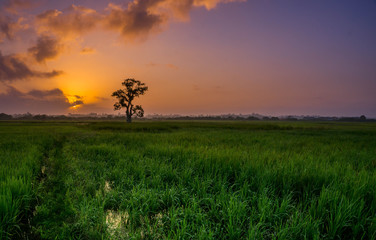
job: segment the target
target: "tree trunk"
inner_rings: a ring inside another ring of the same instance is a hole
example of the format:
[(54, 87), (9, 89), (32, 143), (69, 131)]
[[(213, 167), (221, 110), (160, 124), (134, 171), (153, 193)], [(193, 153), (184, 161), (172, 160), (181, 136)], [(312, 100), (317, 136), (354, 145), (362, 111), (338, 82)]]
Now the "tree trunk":
[(126, 113), (127, 123), (131, 123), (132, 121), (131, 116), (132, 118), (131, 112), (129, 108), (129, 106), (128, 104), (126, 111)]
[(127, 123), (131, 123), (132, 122), (131, 115), (129, 114), (127, 114)]

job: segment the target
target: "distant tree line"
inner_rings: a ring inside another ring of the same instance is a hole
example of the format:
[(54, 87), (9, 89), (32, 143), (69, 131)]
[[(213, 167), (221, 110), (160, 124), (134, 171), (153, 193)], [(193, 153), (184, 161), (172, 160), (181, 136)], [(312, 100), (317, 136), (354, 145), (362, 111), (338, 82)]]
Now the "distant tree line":
[(63, 120), (61, 121), (67, 120), (65, 121), (74, 120), (120, 120), (125, 121), (126, 117), (122, 115), (104, 115), (100, 116), (86, 115), (75, 116), (65, 115), (53, 115), (39, 114), (33, 115), (29, 113), (25, 114), (18, 114), (13, 116), (4, 113), (0, 113), (0, 120), (34, 120), (41, 121), (45, 120), (48, 121), (52, 121), (56, 120), (58, 121)]
[[(145, 118), (145, 120), (207, 120), (250, 121), (330, 121), (353, 122), (375, 122), (376, 119), (368, 119), (363, 115), (359, 117), (331, 117), (309, 116), (298, 117), (296, 116), (276, 117), (272, 117), (257, 115), (258, 116), (248, 115), (240, 115), (230, 114), (228, 115), (201, 115), (197, 116), (163, 115), (156, 115), (150, 116)], [(119, 120), (123, 121), (127, 119), (127, 115), (117, 115), (105, 114), (99, 115), (94, 113), (88, 114), (53, 115), (39, 114), (34, 115), (30, 113), (23, 114), (9, 115), (4, 113), (0, 113), (0, 120), (34, 120), (41, 121), (45, 120), (48, 121), (59, 120), (63, 121), (76, 120), (111, 120)], [(135, 115), (135, 119), (142, 120), (142, 119), (136, 116)]]

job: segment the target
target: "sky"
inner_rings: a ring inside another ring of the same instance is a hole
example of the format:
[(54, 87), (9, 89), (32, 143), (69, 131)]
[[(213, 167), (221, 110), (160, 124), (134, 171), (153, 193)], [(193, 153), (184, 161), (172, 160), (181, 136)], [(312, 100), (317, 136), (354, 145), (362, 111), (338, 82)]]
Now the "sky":
[(289, 115), (357, 116), (376, 117), (376, 0), (162, 0), (0, 0), (0, 111), (9, 114), (29, 112), (35, 114), (102, 113), (115, 113), (112, 106), (116, 101), (110, 94), (122, 87), (121, 82), (127, 78), (134, 78), (146, 83), (149, 88), (145, 95), (135, 100), (135, 104), (142, 105), (146, 114), (180, 114), (184, 115), (247, 114), (255, 113), (272, 116)]

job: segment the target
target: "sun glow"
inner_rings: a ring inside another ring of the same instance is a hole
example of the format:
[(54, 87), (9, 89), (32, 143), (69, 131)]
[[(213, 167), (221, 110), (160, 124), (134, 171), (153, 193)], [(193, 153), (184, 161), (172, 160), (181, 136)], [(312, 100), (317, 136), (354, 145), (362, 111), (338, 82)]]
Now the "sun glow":
[(80, 108), (84, 103), (83, 101), (83, 97), (82, 96), (74, 95), (65, 95), (66, 98), (68, 103), (72, 105), (68, 108), (71, 110), (76, 110)]
[(69, 108), (71, 110), (77, 110), (83, 105), (74, 105)]
[(78, 100), (77, 96), (73, 95), (65, 95), (65, 97), (66, 97), (68, 102), (71, 104), (72, 104)]

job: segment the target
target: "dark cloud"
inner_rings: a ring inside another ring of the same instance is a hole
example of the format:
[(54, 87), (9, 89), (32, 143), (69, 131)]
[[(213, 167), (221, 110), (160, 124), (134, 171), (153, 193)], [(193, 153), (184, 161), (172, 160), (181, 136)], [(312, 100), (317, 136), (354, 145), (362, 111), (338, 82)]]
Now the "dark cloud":
[(15, 88), (10, 86), (9, 85), (6, 92), (0, 95), (0, 108), (2, 112), (5, 112), (10, 114), (28, 112), (41, 114), (42, 113), (46, 113), (50, 114), (66, 112), (70, 108), (74, 106), (84, 104), (82, 100), (78, 100), (74, 102), (70, 102), (66, 96), (61, 89), (56, 88), (51, 90), (34, 90), (27, 92), (22, 92)]
[(63, 91), (57, 88), (50, 90), (33, 90), (29, 92), (28, 91), (28, 95), (34, 97), (38, 99), (43, 99), (50, 96), (64, 96)]
[(4, 41), (6, 39), (10, 40), (14, 40), (15, 38), (16, 33), (22, 31), (20, 30), (25, 30), (29, 28), (29, 24), (25, 24), (25, 18), (21, 17), (13, 16), (9, 16), (5, 14), (1, 10), (1, 5), (0, 8), (0, 43)]
[(138, 1), (135, 1), (129, 4), (127, 9), (122, 9), (118, 6), (110, 5), (110, 13), (106, 16), (105, 21), (105, 26), (110, 29), (118, 31), (125, 37), (130, 38), (138, 37), (147, 35), (150, 32), (154, 30), (159, 30), (159, 26), (167, 20), (167, 15), (157, 12), (153, 13), (151, 9), (159, 5), (163, 0), (142, 0)]
[(62, 46), (56, 38), (50, 36), (44, 35), (43, 35), (38, 38), (36, 46), (29, 48), (28, 50), (38, 62), (44, 62), (49, 59), (53, 59), (53, 58), (57, 57), (62, 49)]
[(73, 105), (71, 106), (82, 105), (84, 104), (83, 100), (77, 100), (71, 103)]
[(16, 27), (16, 23), (13, 21), (12, 21), (10, 17), (0, 15), (0, 42), (1, 42), (5, 39), (12, 40), (14, 36), (14, 32)]
[(15, 55), (3, 55), (0, 51), (0, 80), (1, 82), (18, 80), (32, 78), (51, 78), (63, 74), (61, 73), (63, 72), (54, 70), (50, 72), (42, 72), (33, 70), (28, 67), (26, 63)]
[(119, 31), (121, 35), (127, 39), (140, 38), (146, 37), (149, 33), (161, 31), (162, 25), (169, 22), (173, 17), (182, 20), (187, 20), (189, 17), (189, 12), (195, 7), (204, 7), (209, 10), (215, 7), (220, 3), (237, 2), (247, 0), (178, 0), (180, 1), (172, 0), (134, 0), (124, 9), (119, 6), (113, 4), (109, 4), (109, 13), (104, 18), (105, 23), (104, 26), (113, 30)]
[(84, 96), (74, 95), (69, 95), (70, 102), (72, 106), (84, 105), (82, 104), (84, 104), (83, 97)]
[(63, 74), (63, 71), (60, 71), (54, 70), (50, 72), (43, 72), (35, 71), (33, 72), (35, 77), (44, 78), (52, 78), (60, 75)]

